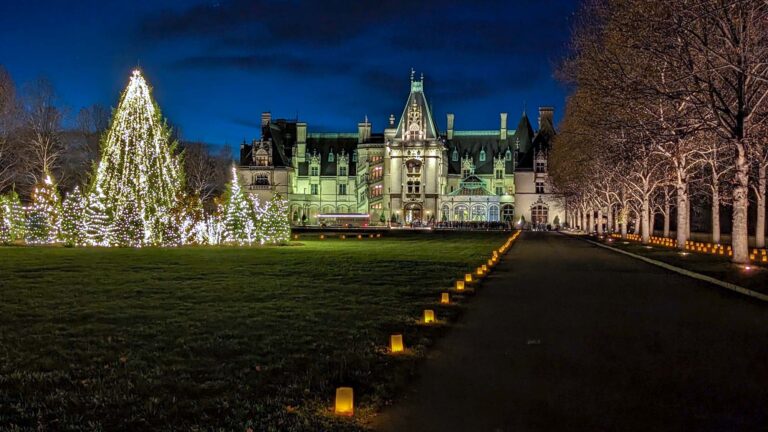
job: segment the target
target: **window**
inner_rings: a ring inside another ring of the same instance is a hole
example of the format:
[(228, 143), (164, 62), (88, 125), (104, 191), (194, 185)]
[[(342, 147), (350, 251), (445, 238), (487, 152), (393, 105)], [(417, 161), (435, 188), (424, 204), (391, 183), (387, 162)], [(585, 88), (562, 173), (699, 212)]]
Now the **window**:
[(486, 215), (484, 206), (480, 205), (476, 205), (472, 207), (472, 220), (475, 221), (485, 221), (486, 219)]
[(366, 192), (365, 190), (360, 193), (360, 200), (361, 202), (366, 200)]
[(339, 168), (338, 175), (343, 177), (347, 176), (347, 168), (346, 166), (342, 166), (340, 167)]
[(311, 194), (314, 195), (318, 195), (318, 184), (311, 184)]
[(496, 189), (496, 195), (500, 196), (504, 195), (504, 188), (500, 186), (498, 186), (494, 189)]
[(305, 153), (305, 158), (307, 161), (311, 159), (311, 154), (308, 152)]
[(467, 169), (463, 169), (462, 172), (462, 178), (464, 179), (468, 177), (469, 175), (469, 170)]
[(494, 222), (498, 222), (499, 220), (499, 207), (494, 205), (492, 205), (489, 209), (489, 221)]
[(546, 172), (546, 164), (544, 160), (537, 160), (535, 164), (535, 172), (539, 173), (543, 173)]
[(535, 187), (536, 193), (541, 194), (545, 193), (544, 186), (544, 182), (542, 181), (536, 181)]
[(270, 185), (269, 180), (267, 174), (257, 174), (255, 178), (254, 183), (256, 185)]
[(419, 192), (420, 194), (420, 183), (419, 181), (415, 181), (414, 184), (414, 193), (418, 194)]
[(484, 149), (482, 149), (479, 154), (479, 161), (483, 162), (486, 161), (486, 154)]
[(346, 195), (347, 191), (347, 185), (345, 184), (339, 184), (338, 187), (338, 194), (341, 195)]
[(495, 170), (495, 178), (498, 180), (502, 180), (504, 177), (504, 171), (502, 170)]
[(508, 149), (505, 154), (505, 157), (506, 161), (512, 161), (512, 154), (511, 150)]
[(358, 157), (357, 152), (355, 149), (352, 153), (352, 162), (356, 162), (358, 161)]
[(335, 158), (332, 150), (331, 150), (328, 155), (327, 160), (329, 162), (334, 162), (335, 160)]
[(452, 160), (453, 162), (457, 162), (459, 159), (459, 155), (457, 150), (455, 148), (452, 154)]
[(506, 222), (509, 222), (513, 220), (514, 214), (514, 208), (512, 205), (508, 204), (502, 207), (502, 220)]
[(315, 166), (311, 166), (310, 171), (310, 175), (313, 176), (318, 176), (319, 174), (319, 166), (313, 165)]
[(548, 209), (543, 205), (536, 205), (531, 209), (532, 221), (535, 224), (546, 224), (548, 221)]

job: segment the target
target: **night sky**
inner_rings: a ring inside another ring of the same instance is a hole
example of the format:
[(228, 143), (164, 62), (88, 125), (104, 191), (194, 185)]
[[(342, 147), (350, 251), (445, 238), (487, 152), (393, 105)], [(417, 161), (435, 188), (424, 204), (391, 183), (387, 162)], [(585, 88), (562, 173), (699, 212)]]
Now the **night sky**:
[(97, 103), (113, 108), (133, 68), (138, 64), (154, 88), (154, 95), (168, 120), (181, 128), (184, 139), (231, 145), (257, 137), (261, 111), (271, 111), (276, 118), (299, 118), (309, 123), (310, 131), (355, 131), (357, 122), (368, 116), (376, 133), (382, 131), (391, 112), (399, 116), (406, 98), (411, 66), (425, 75), (425, 91), (432, 104), (440, 128), (445, 129), (445, 112), (456, 113), (456, 129), (498, 128), (498, 112), (510, 112), (510, 127), (514, 128), (525, 104), (534, 122), (538, 105), (555, 105), (557, 119), (562, 113), (565, 90), (553, 77), (553, 68), (565, 50), (577, 0), (441, 1), (388, 0), (366, 1), (226, 1), (192, 2), (161, 0), (150, 2), (114, 1), (0, 1), (0, 61), (10, 72), (18, 86), (43, 75), (54, 83), (61, 105), (67, 107), (69, 122), (81, 107)]

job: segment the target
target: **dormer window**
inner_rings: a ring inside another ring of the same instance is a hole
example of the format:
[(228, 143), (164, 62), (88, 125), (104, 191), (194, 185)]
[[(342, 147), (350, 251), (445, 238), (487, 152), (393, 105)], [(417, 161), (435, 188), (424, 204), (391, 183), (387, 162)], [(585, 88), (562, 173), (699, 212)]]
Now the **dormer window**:
[(480, 153), (479, 154), (479, 161), (482, 162), (486, 161), (486, 153), (484, 149), (481, 149)]
[(546, 171), (546, 161), (542, 159), (538, 159), (535, 163), (535, 172), (540, 173), (545, 173)]
[(335, 158), (332, 150), (331, 150), (328, 155), (327, 161), (330, 162), (334, 162), (335, 160)]
[(512, 154), (511, 150), (508, 149), (505, 154), (505, 160), (508, 161), (512, 161)]
[(357, 152), (355, 149), (352, 153), (352, 162), (357, 162), (358, 159)]
[(452, 160), (453, 162), (457, 162), (459, 158), (459, 155), (457, 150), (455, 148), (452, 154)]

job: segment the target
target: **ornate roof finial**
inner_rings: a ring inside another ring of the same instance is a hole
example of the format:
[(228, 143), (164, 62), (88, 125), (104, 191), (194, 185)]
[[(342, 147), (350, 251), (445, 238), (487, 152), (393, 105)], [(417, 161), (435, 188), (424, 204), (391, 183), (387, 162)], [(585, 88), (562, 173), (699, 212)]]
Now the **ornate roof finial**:
[(414, 80), (415, 71), (414, 68), (411, 68), (410, 79), (411, 82), (415, 81)]
[(424, 74), (422, 71), (420, 78), (420, 79), (423, 83), (424, 78)]

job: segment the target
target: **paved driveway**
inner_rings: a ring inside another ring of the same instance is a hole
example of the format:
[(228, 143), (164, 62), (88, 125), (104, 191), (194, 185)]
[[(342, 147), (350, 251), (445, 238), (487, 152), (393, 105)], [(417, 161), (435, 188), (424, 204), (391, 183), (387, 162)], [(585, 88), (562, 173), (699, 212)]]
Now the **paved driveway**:
[(485, 284), (456, 328), (438, 343), (410, 391), (376, 421), (380, 431), (727, 431), (768, 430), (768, 304), (758, 302), (557, 233), (525, 233)]

